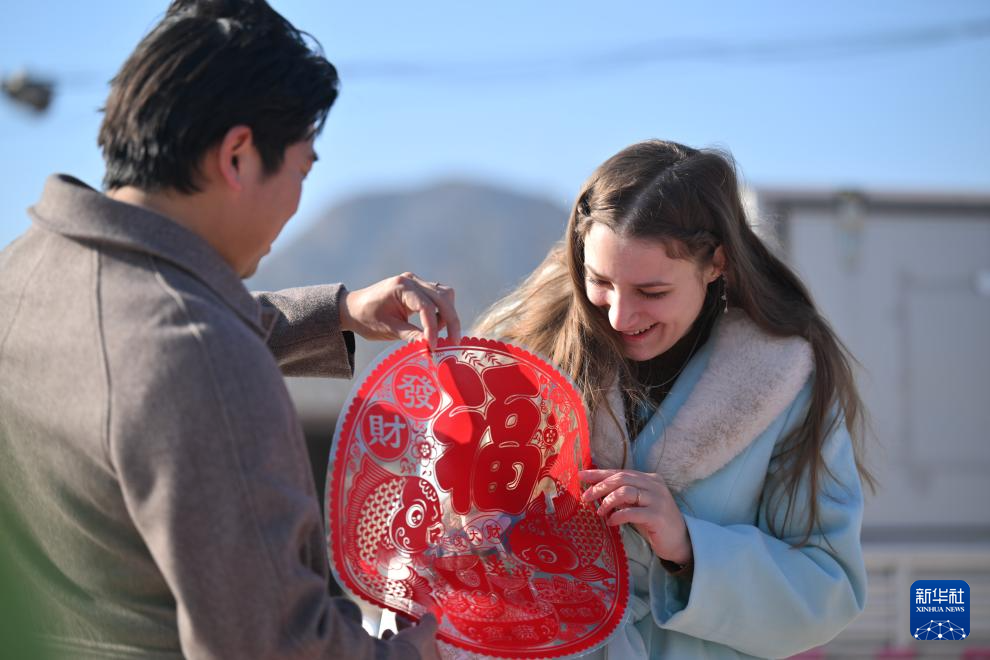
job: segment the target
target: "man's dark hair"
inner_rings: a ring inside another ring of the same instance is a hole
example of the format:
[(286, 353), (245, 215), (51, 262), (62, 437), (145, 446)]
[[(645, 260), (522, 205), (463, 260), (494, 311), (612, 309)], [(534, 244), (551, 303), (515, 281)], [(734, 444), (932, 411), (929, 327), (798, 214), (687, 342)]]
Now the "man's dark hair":
[(98, 140), (107, 167), (103, 185), (108, 189), (131, 186), (146, 190), (174, 189), (189, 194), (197, 191), (198, 166), (206, 151), (219, 143), (232, 126), (249, 125), (267, 175), (280, 169), (286, 147), (319, 131), (337, 95), (338, 75), (314, 39), (298, 30), (262, 0), (174, 0), (159, 24), (141, 41), (112, 81)]

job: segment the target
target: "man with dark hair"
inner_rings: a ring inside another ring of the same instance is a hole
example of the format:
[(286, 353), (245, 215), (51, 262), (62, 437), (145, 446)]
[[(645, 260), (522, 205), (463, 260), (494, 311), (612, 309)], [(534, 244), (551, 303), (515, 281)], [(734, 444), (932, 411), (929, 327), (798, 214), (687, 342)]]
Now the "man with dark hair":
[[(0, 254), (0, 504), (10, 524), (23, 532), (3, 539), (19, 574), (44, 603), (43, 639), (55, 650), (70, 658), (433, 658), (436, 623), (432, 616), (383, 643), (363, 632), (352, 602), (327, 597), (328, 570), (323, 525), (300, 426), (281, 375), (352, 376), (354, 336), (435, 340), (443, 326), (456, 339), (460, 328), (450, 289), (406, 273), (352, 293), (337, 284), (250, 295), (242, 284), (297, 208), (303, 181), (316, 159), (312, 143), (336, 97), (337, 71), (294, 27), (261, 0), (175, 0), (160, 23), (142, 40), (113, 81), (99, 138), (106, 162), (105, 195), (64, 174), (51, 177), (32, 214), (33, 226)], [(423, 330), (407, 320), (418, 312)]]

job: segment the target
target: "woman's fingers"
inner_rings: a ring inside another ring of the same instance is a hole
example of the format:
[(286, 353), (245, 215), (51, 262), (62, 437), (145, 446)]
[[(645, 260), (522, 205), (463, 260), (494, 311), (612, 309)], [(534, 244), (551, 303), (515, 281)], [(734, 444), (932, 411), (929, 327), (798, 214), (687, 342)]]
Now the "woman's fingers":
[(578, 471), (578, 476), (581, 481), (592, 484), (597, 483), (610, 476), (622, 472), (622, 470), (612, 469), (588, 469)]
[(645, 507), (629, 507), (616, 510), (606, 517), (606, 523), (610, 526), (616, 526), (627, 523), (647, 527), (652, 527), (656, 525), (657, 512)]
[(592, 484), (583, 492), (582, 501), (587, 502), (602, 498), (621, 484), (621, 476), (625, 471), (610, 469), (595, 469), (593, 470), (583, 470), (578, 472), (578, 476), (581, 481)]
[(579, 473), (580, 478), (591, 485), (581, 497), (584, 502), (600, 500), (597, 512), (611, 527), (627, 523), (634, 525), (649, 543), (657, 556), (679, 563), (685, 563), (694, 555), (684, 518), (664, 480), (660, 475), (628, 470), (587, 470)]
[(628, 485), (623, 485), (618, 487), (603, 498), (600, 506), (597, 511), (598, 515), (606, 519), (614, 510), (622, 508), (638, 508), (644, 506), (643, 497), (643, 489), (636, 486)]
[(582, 500), (586, 502), (602, 499), (615, 490), (623, 486), (634, 486), (645, 489), (653, 489), (657, 487), (667, 488), (659, 476), (631, 470), (585, 470), (578, 473), (580, 480), (593, 484), (582, 494)]

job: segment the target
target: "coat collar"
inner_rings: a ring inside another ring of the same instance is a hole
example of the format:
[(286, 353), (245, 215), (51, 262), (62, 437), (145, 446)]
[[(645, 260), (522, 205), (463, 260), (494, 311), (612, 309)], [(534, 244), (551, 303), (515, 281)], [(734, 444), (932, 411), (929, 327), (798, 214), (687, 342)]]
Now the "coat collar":
[(276, 319), (269, 310), (264, 310), (248, 291), (239, 277), (211, 246), (196, 234), (167, 218), (144, 208), (116, 201), (97, 191), (75, 178), (64, 174), (49, 176), (39, 202), (28, 211), (33, 221), (43, 228), (77, 240), (107, 245), (148, 254), (169, 262), (198, 278), (217, 294), (225, 303), (260, 334), (266, 337)]
[[(668, 397), (637, 439), (637, 445), (646, 443), (636, 467), (657, 472), (675, 493), (719, 470), (751, 444), (787, 407), (804, 385), (813, 369), (813, 357), (810, 345), (801, 337), (776, 337), (766, 334), (741, 310), (732, 310), (718, 322), (704, 351), (692, 358)], [(624, 423), (618, 425), (603, 405), (593, 416), (591, 444), (593, 459), (601, 468), (633, 467), (632, 454)], [(612, 386), (605, 400), (619, 421), (625, 419), (621, 395), (617, 386)]]

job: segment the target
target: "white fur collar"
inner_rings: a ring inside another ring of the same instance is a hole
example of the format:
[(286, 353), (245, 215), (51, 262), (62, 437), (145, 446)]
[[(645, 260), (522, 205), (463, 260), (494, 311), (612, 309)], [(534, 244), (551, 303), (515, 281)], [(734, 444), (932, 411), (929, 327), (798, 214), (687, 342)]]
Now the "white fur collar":
[[(654, 465), (672, 491), (681, 491), (692, 483), (716, 472), (745, 449), (782, 413), (802, 388), (813, 368), (813, 357), (810, 345), (801, 337), (774, 337), (765, 333), (741, 310), (732, 310), (717, 323), (710, 341), (714, 342), (711, 356), (706, 368), (687, 399), (667, 426), (662, 439), (648, 439), (649, 423), (641, 441), (653, 442), (647, 457), (647, 465)], [(623, 448), (629, 446), (624, 424), (618, 425), (603, 407), (593, 413), (591, 444), (593, 460), (600, 468), (622, 467)], [(607, 396), (607, 402), (619, 420), (625, 420), (618, 386), (613, 386)], [(626, 452), (626, 467), (631, 467), (631, 450)]]

